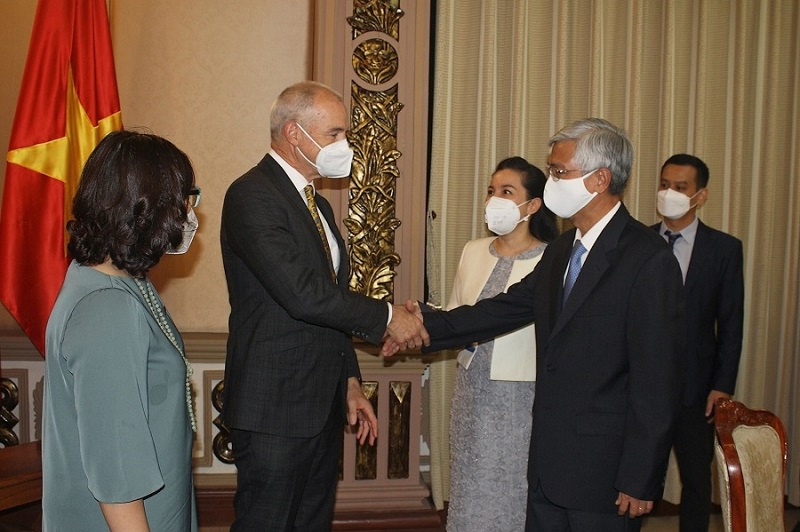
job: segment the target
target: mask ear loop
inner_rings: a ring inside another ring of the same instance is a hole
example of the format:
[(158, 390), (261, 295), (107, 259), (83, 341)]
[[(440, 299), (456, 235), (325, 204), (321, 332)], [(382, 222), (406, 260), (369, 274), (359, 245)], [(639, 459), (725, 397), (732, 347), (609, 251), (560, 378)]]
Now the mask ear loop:
[[(299, 147), (293, 145), (294, 149), (301, 154), (302, 158), (311, 165), (319, 171), (319, 167), (316, 163), (311, 161), (303, 152)], [(306, 131), (300, 124), (299, 122), (295, 122), (298, 127), (315, 145), (321, 151), (322, 149), (319, 145)]]
[(299, 122), (296, 122), (297, 125), (304, 134), (314, 143), (317, 148), (321, 150), (322, 148), (306, 131)]

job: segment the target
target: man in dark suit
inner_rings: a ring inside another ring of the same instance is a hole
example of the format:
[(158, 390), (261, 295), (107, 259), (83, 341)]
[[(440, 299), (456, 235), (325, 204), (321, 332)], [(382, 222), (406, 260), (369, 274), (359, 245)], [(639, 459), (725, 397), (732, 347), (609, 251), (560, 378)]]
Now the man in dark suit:
[(225, 380), (223, 418), (230, 431), (237, 470), (236, 519), (231, 530), (275, 530), (328, 531), (331, 527), (344, 420), (357, 427), (357, 440), (373, 443), (378, 434), (377, 419), (360, 386), (360, 373), (351, 334), (377, 344), (387, 331), (414, 346), (428, 340), (420, 321), (405, 310), (348, 290), (349, 269), (345, 245), (328, 202), (313, 191), (315, 177), (348, 177), (353, 155), (345, 136), (349, 120), (341, 97), (323, 84), (303, 81), (284, 90), (273, 104), (270, 120), (272, 150), (254, 167), (234, 182), (227, 191), (222, 212), (221, 245), (231, 307)]
[[(668, 247), (654, 232), (632, 218), (620, 201), (632, 166), (633, 150), (625, 132), (602, 119), (584, 119), (552, 136), (548, 165), (549, 178), (544, 193), (545, 204), (558, 215), (569, 219), (577, 228), (563, 233), (547, 247), (536, 269), (504, 294), (446, 312), (424, 311), (424, 323), (431, 337), (430, 351), (485, 340), (534, 321), (536, 330), (537, 379), (529, 462), (527, 531), (639, 530), (641, 517), (652, 509), (653, 501), (661, 496), (680, 390), (679, 357), (683, 350), (683, 305), (680, 271)], [(385, 356), (399, 347), (390, 341), (383, 345)]]
[(707, 201), (709, 172), (706, 163), (693, 155), (678, 154), (670, 157), (662, 166), (658, 198), (658, 209), (663, 218), (662, 222), (653, 226), (670, 244), (682, 270), (686, 299), (687, 328), (685, 334), (688, 346), (684, 354), (685, 386), (675, 436), (674, 444), (682, 485), (680, 505), (680, 530), (686, 532), (708, 531), (711, 497), (711, 465), (714, 443), (713, 410), (716, 399), (721, 397), (730, 398), (734, 391), (742, 345), (744, 292), (742, 242), (734, 237), (703, 224), (696, 216), (696, 210)]

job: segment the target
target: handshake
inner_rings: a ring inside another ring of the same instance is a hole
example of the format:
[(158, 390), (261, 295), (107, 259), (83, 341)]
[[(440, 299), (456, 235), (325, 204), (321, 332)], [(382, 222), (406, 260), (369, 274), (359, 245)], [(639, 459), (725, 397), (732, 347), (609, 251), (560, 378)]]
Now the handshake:
[(418, 303), (409, 299), (404, 305), (393, 305), (393, 316), (387, 327), (381, 352), (384, 357), (392, 356), (401, 349), (412, 349), (430, 345), (430, 337), (423, 323), (423, 316)]

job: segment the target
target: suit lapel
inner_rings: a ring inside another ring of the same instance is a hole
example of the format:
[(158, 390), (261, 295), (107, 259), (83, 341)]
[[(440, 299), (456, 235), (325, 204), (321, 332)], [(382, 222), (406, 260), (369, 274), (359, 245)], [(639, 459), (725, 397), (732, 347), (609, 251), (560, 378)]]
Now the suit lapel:
[[(617, 248), (622, 231), (629, 220), (630, 216), (623, 204), (612, 218), (599, 236), (588, 255), (576, 282), (555, 323), (550, 335), (551, 339), (560, 332), (590, 295), (603, 276), (616, 259)], [(562, 287), (554, 304), (560, 306)], [(566, 267), (566, 259), (561, 272), (562, 276)], [(562, 286), (563, 280), (559, 278), (558, 287)]]
[[(302, 239), (314, 246), (325, 269), (328, 273), (328, 258), (315, 223), (309, 211), (308, 206), (297, 190), (289, 177), (280, 165), (268, 154), (261, 162), (266, 167), (265, 172), (273, 182), (276, 189), (284, 198), (286, 204), (291, 206), (296, 218), (299, 222), (306, 234)], [(326, 218), (336, 238), (340, 251), (340, 262), (345, 265), (344, 254), (344, 244), (334, 222), (333, 212), (328, 202), (318, 194), (315, 199), (319, 211)], [(343, 270), (349, 276), (347, 269), (340, 266), (338, 277), (341, 283)]]
[(689, 265), (687, 272), (685, 284), (687, 292), (691, 290), (703, 277), (703, 272), (709, 259), (710, 259), (713, 243), (710, 237), (708, 229), (703, 223), (698, 220), (698, 225)]

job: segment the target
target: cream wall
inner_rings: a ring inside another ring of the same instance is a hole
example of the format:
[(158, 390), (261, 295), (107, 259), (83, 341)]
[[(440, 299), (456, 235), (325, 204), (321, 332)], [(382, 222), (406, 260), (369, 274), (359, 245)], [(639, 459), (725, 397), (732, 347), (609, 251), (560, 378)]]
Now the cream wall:
[[(215, 0), (137, 1), (109, 0), (111, 28), (123, 120), (126, 129), (143, 127), (172, 141), (192, 159), (203, 198), (197, 212), (200, 228), (190, 251), (184, 256), (166, 258), (150, 273), (181, 332), (226, 332), (229, 309), (219, 246), (219, 218), (223, 195), (230, 183), (262, 158), (269, 146), (269, 106), (283, 87), (311, 76), (312, 0), (240, 0), (230, 3)], [(0, 85), (0, 150), (6, 151), (37, 1), (33, 0), (3, 0), (0, 10), (0, 56), (2, 60), (2, 81)], [(20, 330), (4, 307), (0, 306), (0, 330)], [(5, 175), (4, 163), (0, 172), (0, 185)]]

